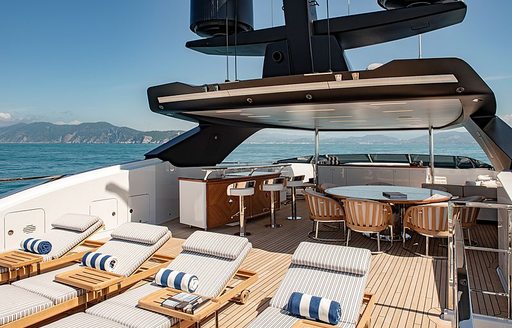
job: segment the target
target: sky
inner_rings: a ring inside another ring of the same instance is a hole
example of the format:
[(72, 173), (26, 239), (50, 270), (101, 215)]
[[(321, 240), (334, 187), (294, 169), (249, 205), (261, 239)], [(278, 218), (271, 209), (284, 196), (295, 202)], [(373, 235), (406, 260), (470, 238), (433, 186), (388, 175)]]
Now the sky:
[[(177, 0), (23, 0), (9, 1), (0, 1), (0, 126), (23, 122), (46, 121), (60, 124), (104, 121), (141, 130), (190, 129), (193, 124), (152, 113), (147, 104), (146, 89), (151, 86), (177, 81), (193, 84), (221, 82), (226, 78), (225, 58), (204, 55), (185, 48), (185, 41), (200, 38), (189, 30), (189, 1)], [(468, 61), (496, 93), (499, 116), (512, 119), (512, 51), (510, 15), (512, 4), (511, 0), (466, 0), (468, 11), (465, 21), (457, 25), (423, 35), (423, 57), (458, 57)], [(353, 69), (364, 69), (371, 63), (384, 63), (397, 58), (414, 58), (418, 57), (417, 38), (410, 38), (380, 45), (347, 51), (347, 55)], [(280, 0), (254, 0), (255, 29), (284, 24)], [(261, 78), (262, 58), (239, 58), (239, 79)], [(358, 13), (380, 10), (375, 0), (351, 0), (350, 13)], [(330, 0), (330, 16), (347, 15), (347, 0)], [(319, 0), (318, 17), (326, 17), (326, 0)]]

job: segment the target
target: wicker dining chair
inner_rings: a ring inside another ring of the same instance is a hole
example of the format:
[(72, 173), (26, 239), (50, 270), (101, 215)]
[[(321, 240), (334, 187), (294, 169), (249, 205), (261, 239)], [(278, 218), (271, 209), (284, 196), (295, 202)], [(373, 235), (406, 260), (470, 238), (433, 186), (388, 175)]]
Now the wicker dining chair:
[[(310, 219), (313, 221), (313, 230), (307, 235), (311, 238), (316, 240), (332, 242), (339, 241), (345, 241), (346, 226), (345, 223), (345, 214), (342, 205), (337, 201), (313, 190), (314, 189), (306, 189), (304, 193), (308, 207)], [(319, 238), (320, 224), (338, 224), (343, 225), (343, 238)]]
[(377, 248), (379, 253), (381, 252), (380, 241), (380, 233), (386, 229), (390, 229), (391, 237), (389, 239), (391, 243), (390, 249), (393, 243), (393, 214), (391, 206), (387, 204), (375, 201), (349, 198), (344, 200), (343, 200), (345, 212), (347, 229), (348, 228), (346, 245), (348, 246), (350, 239), (351, 231), (362, 233), (377, 234)]
[(426, 238), (425, 255), (427, 257), (433, 258), (433, 256), (429, 256), (429, 238), (449, 238), (448, 223), (448, 203), (445, 202), (431, 204), (412, 206), (407, 209), (403, 222), (403, 246), (407, 249), (405, 246), (406, 242), (406, 229), (413, 230)]
[[(462, 229), (467, 231), (468, 245), (476, 245), (476, 243), (473, 244), (471, 237), (471, 229), (477, 225), (476, 219), (477, 220), (480, 210), (480, 208), (472, 207), (461, 207), (460, 210), (459, 216), (462, 228)], [(486, 197), (480, 196), (470, 196), (466, 197), (457, 199), (461, 201), (474, 202), (483, 202)]]

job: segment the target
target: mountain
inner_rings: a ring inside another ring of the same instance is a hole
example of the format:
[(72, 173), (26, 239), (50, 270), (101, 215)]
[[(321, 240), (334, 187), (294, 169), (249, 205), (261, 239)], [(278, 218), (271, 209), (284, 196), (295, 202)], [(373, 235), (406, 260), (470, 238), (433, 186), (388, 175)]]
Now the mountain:
[[(327, 134), (320, 133), (320, 142), (323, 144), (341, 144), (364, 145), (372, 144), (375, 145), (409, 145), (428, 144), (428, 137), (425, 131), (424, 136), (413, 137), (409, 139), (404, 139), (382, 134), (373, 134), (357, 136), (346, 136), (341, 132), (335, 136), (331, 133)], [(250, 138), (247, 142), (255, 144), (268, 143), (299, 144), (314, 144), (313, 133), (306, 135), (302, 132), (295, 132), (295, 134), (290, 132), (273, 131), (268, 133), (260, 133)], [(463, 145), (476, 144), (474, 138), (467, 132), (452, 131), (444, 132), (437, 132), (436, 130), (434, 137), (436, 145), (458, 144)]]
[(43, 122), (36, 123), (22, 123), (0, 128), (0, 143), (103, 143), (101, 144), (112, 143), (143, 144), (157, 144), (164, 143), (182, 133), (182, 131), (173, 130), (169, 131), (149, 131), (145, 132), (125, 127), (118, 127), (106, 122), (84, 123), (77, 125), (59, 125)]

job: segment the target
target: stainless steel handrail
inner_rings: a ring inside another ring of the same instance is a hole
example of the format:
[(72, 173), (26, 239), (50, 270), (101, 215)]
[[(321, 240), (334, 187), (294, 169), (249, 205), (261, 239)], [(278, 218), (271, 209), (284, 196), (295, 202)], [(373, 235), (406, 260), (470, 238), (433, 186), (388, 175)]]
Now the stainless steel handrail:
[(248, 176), (252, 176), (257, 170), (268, 169), (276, 169), (279, 174), (284, 168), (292, 166), (289, 164), (272, 164), (270, 165), (257, 165), (237, 166), (231, 167), (227, 166), (221, 167), (208, 167), (202, 168), (202, 172), (206, 172), (205, 179), (207, 179), (213, 173), (221, 173), (221, 176), (225, 176), (226, 174), (231, 173), (249, 172)]
[[(450, 234), (448, 242), (448, 257), (449, 273), (448, 282), (449, 286), (448, 291), (448, 304), (453, 307), (454, 314), (452, 318), (452, 328), (465, 327), (463, 328), (473, 327), (473, 323), (471, 301), (471, 292), (474, 292), (503, 297), (507, 297), (508, 305), (508, 318), (510, 319), (512, 315), (512, 261), (511, 257), (512, 253), (512, 205), (508, 204), (474, 202), (470, 202), (459, 200), (449, 201), (448, 208), (448, 222)], [(508, 227), (508, 245), (507, 249), (501, 249), (464, 245), (464, 240), (461, 223), (455, 216), (455, 209), (462, 207), (498, 209), (507, 211)], [(507, 254), (507, 292), (498, 292), (476, 289), (472, 289), (469, 283), (467, 268), (466, 251), (480, 251)]]

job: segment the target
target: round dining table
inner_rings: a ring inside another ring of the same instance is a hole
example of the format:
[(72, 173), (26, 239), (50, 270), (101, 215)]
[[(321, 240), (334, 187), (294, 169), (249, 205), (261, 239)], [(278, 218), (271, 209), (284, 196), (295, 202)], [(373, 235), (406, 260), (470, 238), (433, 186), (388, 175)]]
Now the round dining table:
[[(452, 195), (446, 192), (433, 189), (420, 188), (400, 186), (376, 185), (358, 185), (352, 186), (335, 187), (326, 189), (324, 192), (332, 197), (340, 199), (347, 198), (351, 198), (366, 199), (390, 203), (396, 204), (413, 205), (426, 204), (447, 201), (451, 199)], [(383, 194), (389, 192), (397, 192), (406, 195), (406, 199), (396, 199), (387, 197)]]
[[(402, 224), (407, 206), (420, 205), (449, 201), (452, 197), (451, 193), (433, 189), (400, 186), (380, 185), (357, 185), (355, 186), (346, 186), (329, 188), (325, 190), (326, 194), (339, 200), (351, 198), (371, 200), (385, 202), (397, 208), (399, 216), (395, 222), (394, 227), (397, 234), (393, 236), (393, 240), (400, 240), (401, 236), (399, 232), (401, 231)], [(385, 193), (400, 193), (406, 195), (401, 199), (386, 197)]]

